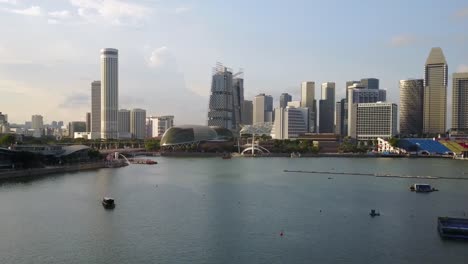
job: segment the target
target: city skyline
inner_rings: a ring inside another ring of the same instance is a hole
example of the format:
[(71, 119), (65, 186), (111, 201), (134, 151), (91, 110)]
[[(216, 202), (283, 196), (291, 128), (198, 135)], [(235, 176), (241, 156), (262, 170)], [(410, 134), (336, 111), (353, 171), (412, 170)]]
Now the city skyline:
[[(272, 94), (276, 106), (280, 93), (287, 92), (295, 98), (301, 97), (297, 88), (303, 80), (312, 80), (317, 83), (336, 82), (336, 101), (345, 96), (345, 81), (370, 76), (380, 79), (380, 86), (389, 92), (388, 102), (399, 102), (398, 80), (410, 78), (423, 78), (421, 68), (431, 47), (442, 47), (450, 66), (448, 87), (451, 87), (452, 72), (467, 71), (468, 52), (465, 48), (468, 38), (464, 30), (468, 23), (467, 4), (462, 1), (432, 1), (428, 5), (426, 1), (379, 3), (377, 10), (389, 10), (380, 12), (366, 12), (378, 5), (368, 1), (341, 4), (332, 10), (339, 19), (331, 21), (320, 29), (314, 26), (323, 16), (317, 15), (309, 22), (304, 24), (310, 17), (299, 10), (314, 10), (318, 14), (326, 14), (332, 8), (332, 4), (313, 2), (296, 1), (296, 5), (290, 5), (291, 11), (298, 11), (298, 15), (276, 31), (267, 29), (281, 21), (284, 5), (273, 3), (264, 6), (263, 12), (256, 17), (250, 11), (243, 15), (252, 20), (262, 19), (273, 23), (254, 23), (248, 26), (243, 23), (237, 26), (232, 20), (220, 19), (217, 9), (224, 8), (217, 3), (199, 3), (190, 1), (174, 3), (150, 3), (146, 1), (107, 1), (108, 6), (99, 1), (73, 1), (57, 4), (44, 0), (40, 4), (30, 1), (1, 1), (0, 6), (0, 28), (9, 35), (9, 39), (0, 44), (0, 91), (9, 98), (1, 97), (2, 112), (9, 113), (10, 123), (21, 123), (35, 113), (43, 114), (46, 123), (55, 120), (83, 120), (83, 113), (88, 111), (90, 103), (89, 83), (99, 79), (99, 62), (95, 54), (103, 47), (114, 47), (121, 51), (121, 77), (119, 83), (123, 108), (139, 105), (152, 114), (173, 114), (178, 117), (178, 123), (205, 124), (209, 94), (211, 65), (217, 61), (245, 67), (245, 99), (252, 99), (258, 93)], [(416, 7), (425, 15), (433, 17), (440, 27), (428, 29), (424, 22), (413, 19), (414, 13), (409, 11)], [(186, 105), (191, 100), (190, 111), (182, 111), (168, 103), (154, 103), (151, 99), (163, 95), (169, 101), (180, 100), (180, 105)], [(369, 17), (362, 21), (343, 21), (341, 17), (354, 11), (365, 12)], [(359, 33), (366, 45), (357, 44), (347, 41), (353, 33)], [(259, 4), (241, 1), (231, 11), (246, 9)], [(318, 38), (326, 38), (341, 45), (322, 45)], [(52, 103), (43, 105), (35, 99), (44, 95)], [(447, 109), (451, 109), (451, 90), (449, 88)], [(452, 112), (448, 110), (447, 123), (450, 128)], [(22, 109), (19, 103), (29, 105), (30, 109)], [(274, 53), (280, 63), (272, 63)], [(249, 45), (242, 44), (244, 38), (249, 38)], [(229, 34), (224, 33), (220, 28), (229, 28)], [(253, 36), (252, 32), (264, 32), (259, 36)], [(233, 42), (232, 36), (242, 37)], [(406, 12), (395, 12), (403, 7)], [(118, 7), (127, 7), (124, 13)], [(84, 2), (94, 3), (85, 6)]]

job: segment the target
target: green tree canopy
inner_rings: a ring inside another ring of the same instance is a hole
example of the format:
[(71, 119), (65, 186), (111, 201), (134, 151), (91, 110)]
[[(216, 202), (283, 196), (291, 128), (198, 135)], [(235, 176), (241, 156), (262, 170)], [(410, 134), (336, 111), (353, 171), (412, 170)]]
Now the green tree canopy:
[(13, 134), (8, 134), (1, 137), (0, 138), (0, 146), (8, 146), (15, 143), (16, 141), (16, 136)]
[(160, 140), (156, 139), (147, 139), (145, 142), (145, 149), (148, 151), (158, 151), (160, 148)]

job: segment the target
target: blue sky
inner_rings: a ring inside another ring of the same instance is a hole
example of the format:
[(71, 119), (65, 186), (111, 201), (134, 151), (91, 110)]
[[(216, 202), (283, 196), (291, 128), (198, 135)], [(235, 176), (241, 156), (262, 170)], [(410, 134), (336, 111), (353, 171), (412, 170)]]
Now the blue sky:
[(337, 101), (344, 95), (345, 81), (375, 76), (381, 80), (381, 88), (386, 88), (389, 101), (399, 103), (398, 80), (408, 78), (422, 78), (424, 63), (432, 46), (441, 46), (449, 63), (449, 73), (468, 70), (468, 1), (293, 1), (229, 1), (189, 0), (185, 1), (145, 0), (126, 1), (122, 0), (0, 0), (0, 111), (8, 113), (10, 122), (22, 122), (34, 114), (44, 114), (47, 123), (53, 120), (84, 120), (85, 112), (90, 111), (90, 83), (100, 77), (99, 50), (104, 47), (118, 48), (120, 53), (120, 108), (146, 108), (149, 115), (175, 114), (177, 123), (205, 124), (212, 68), (218, 61), (235, 70), (243, 67), (245, 74), (245, 98), (249, 99), (261, 92), (273, 95), (276, 104), (282, 91), (293, 95), (293, 100), (299, 99), (300, 81), (316, 81), (316, 97), (320, 96), (319, 84), (328, 81), (337, 82)]

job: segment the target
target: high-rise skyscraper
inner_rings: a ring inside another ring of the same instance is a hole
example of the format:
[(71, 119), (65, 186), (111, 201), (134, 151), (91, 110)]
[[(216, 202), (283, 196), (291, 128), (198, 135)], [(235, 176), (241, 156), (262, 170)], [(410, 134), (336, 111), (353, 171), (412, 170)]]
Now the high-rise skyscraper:
[(452, 84), (453, 88), (452, 101), (452, 130), (456, 133), (461, 133), (468, 134), (468, 71), (463, 73), (453, 73), (453, 80)]
[(131, 137), (130, 129), (130, 125), (131, 119), (130, 110), (124, 109), (120, 109), (118, 112), (118, 137), (124, 139), (132, 138)]
[(240, 127), (241, 122), (242, 124), (242, 110), (244, 98), (244, 85), (243, 72), (241, 71), (233, 75), (233, 118), (234, 116), (233, 122), (237, 131)]
[(118, 49), (107, 48), (101, 50), (101, 137), (104, 139), (118, 139)]
[(237, 130), (242, 119), (241, 115), (242, 111), (243, 91), (244, 89), (243, 84), (242, 73), (238, 73), (233, 76), (232, 72), (229, 68), (225, 67), (221, 64), (218, 64), (213, 70), (211, 89), (211, 94), (209, 102), (208, 122), (208, 126), (218, 126), (233, 130)]
[(91, 84), (91, 132), (97, 134), (101, 135), (101, 82), (99, 81), (93, 81)]
[(292, 101), (292, 96), (287, 93), (283, 93), (280, 95), (279, 106), (281, 108), (286, 108), (288, 103)]
[(249, 100), (245, 100), (243, 101), (242, 112), (242, 122), (240, 122), (244, 125), (252, 125), (253, 121), (253, 102)]
[(144, 139), (146, 134), (146, 111), (142, 109), (133, 109), (131, 110), (130, 123), (130, 131), (132, 135), (132, 138), (140, 139)]
[(423, 128), (423, 111), (424, 89), (424, 79), (410, 79), (408, 80), (400, 80), (399, 84), (400, 92), (400, 135), (421, 135)]
[(342, 110), (341, 105), (342, 101), (338, 101), (335, 105), (335, 134), (340, 135), (342, 135), (342, 128), (343, 124), (342, 117)]
[(301, 83), (301, 107), (307, 107), (309, 110), (309, 127), (308, 132), (316, 133), (317, 117), (317, 109), (315, 97), (315, 82), (311, 81), (306, 81)]
[(269, 95), (266, 95), (263, 93), (256, 96), (255, 97), (253, 101), (253, 124), (265, 123), (269, 123), (274, 121), (273, 116), (273, 97)]
[(322, 84), (321, 99), (319, 103), (319, 133), (334, 133), (335, 107), (335, 82), (327, 82)]
[(424, 91), (423, 116), (424, 116), (423, 123), (423, 133), (428, 134), (445, 134), (446, 130), (447, 93), (448, 66), (445, 57), (441, 48), (436, 47), (431, 49), (431, 51), (425, 65)]

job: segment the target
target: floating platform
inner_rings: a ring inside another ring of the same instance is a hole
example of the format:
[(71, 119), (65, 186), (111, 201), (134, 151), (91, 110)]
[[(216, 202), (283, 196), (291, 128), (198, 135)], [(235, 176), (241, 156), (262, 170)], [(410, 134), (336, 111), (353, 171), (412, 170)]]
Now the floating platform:
[(459, 239), (468, 240), (468, 219), (462, 218), (442, 217), (438, 217), (438, 231), (440, 236), (445, 239)]

